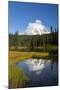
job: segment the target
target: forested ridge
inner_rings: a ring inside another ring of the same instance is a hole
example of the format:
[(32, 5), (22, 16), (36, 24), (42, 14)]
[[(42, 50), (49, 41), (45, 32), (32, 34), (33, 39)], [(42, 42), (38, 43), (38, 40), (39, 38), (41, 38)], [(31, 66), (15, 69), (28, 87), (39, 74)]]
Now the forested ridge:
[(49, 34), (39, 35), (18, 35), (18, 32), (14, 33), (16, 34), (9, 34), (9, 47), (15, 47), (16, 50), (27, 51), (50, 51), (52, 48), (53, 46), (53, 49), (57, 49), (58, 43), (58, 32), (53, 32)]

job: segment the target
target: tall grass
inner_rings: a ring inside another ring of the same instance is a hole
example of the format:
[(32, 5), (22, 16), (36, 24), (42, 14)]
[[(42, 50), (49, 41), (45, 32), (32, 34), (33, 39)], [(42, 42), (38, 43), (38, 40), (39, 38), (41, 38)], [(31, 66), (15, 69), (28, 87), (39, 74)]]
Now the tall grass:
[(27, 52), (13, 51), (9, 51), (9, 77), (8, 75), (9, 81), (9, 88), (14, 88), (27, 87), (29, 79), (29, 78), (26, 74), (22, 69), (15, 66), (14, 65), (19, 62), (22, 61), (23, 61), (29, 58), (36, 57), (43, 57), (44, 58), (49, 56), (49, 53), (47, 52)]
[(15, 67), (10, 67), (9, 70), (9, 78), (8, 76), (9, 80), (9, 88), (18, 88), (26, 86), (29, 79), (28, 78), (21, 68)]
[(50, 54), (47, 52), (25, 52), (13, 51), (9, 51), (9, 65), (12, 65), (16, 63), (27, 59), (32, 57), (33, 56), (42, 57), (46, 57)]

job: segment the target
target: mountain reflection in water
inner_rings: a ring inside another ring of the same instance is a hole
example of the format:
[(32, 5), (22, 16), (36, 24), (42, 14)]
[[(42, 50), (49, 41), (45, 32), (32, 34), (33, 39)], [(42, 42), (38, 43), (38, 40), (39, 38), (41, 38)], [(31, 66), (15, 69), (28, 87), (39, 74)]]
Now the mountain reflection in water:
[(30, 79), (28, 87), (29, 86), (45, 86), (48, 85), (46, 86), (51, 85), (57, 85), (58, 83), (58, 63), (56, 61), (52, 60), (38, 59), (28, 59), (28, 60), (21, 62), (18, 63), (17, 66), (22, 68), (29, 77)]

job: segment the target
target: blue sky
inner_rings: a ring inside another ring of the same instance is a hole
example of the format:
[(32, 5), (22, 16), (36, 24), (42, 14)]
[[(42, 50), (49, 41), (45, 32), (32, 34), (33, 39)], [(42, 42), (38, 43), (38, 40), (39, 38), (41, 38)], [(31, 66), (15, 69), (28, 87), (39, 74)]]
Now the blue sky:
[(58, 10), (58, 5), (54, 4), (46, 4), (36, 3), (38, 4), (34, 3), (28, 3), (24, 2), (26, 3), (21, 2), (9, 1), (8, 4), (8, 25), (9, 33), (15, 33), (16, 31), (23, 32), (25, 31), (27, 27), (30, 22), (35, 22), (37, 19), (43, 22), (44, 25), (50, 28), (51, 24), (54, 28), (57, 27), (58, 19), (58, 12), (57, 8)]

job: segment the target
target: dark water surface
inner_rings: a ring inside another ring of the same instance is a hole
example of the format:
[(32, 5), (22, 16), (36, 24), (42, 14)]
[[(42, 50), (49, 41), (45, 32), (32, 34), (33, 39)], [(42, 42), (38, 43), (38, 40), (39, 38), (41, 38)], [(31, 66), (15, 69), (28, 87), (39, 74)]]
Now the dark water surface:
[(28, 86), (37, 86), (35, 87), (40, 86), (53, 86), (58, 85), (58, 64), (57, 60), (53, 60), (41, 59), (31, 59), (33, 58), (26, 60), (18, 63), (17, 66), (22, 68), (27, 75), (28, 75), (30, 80), (29, 79)]

